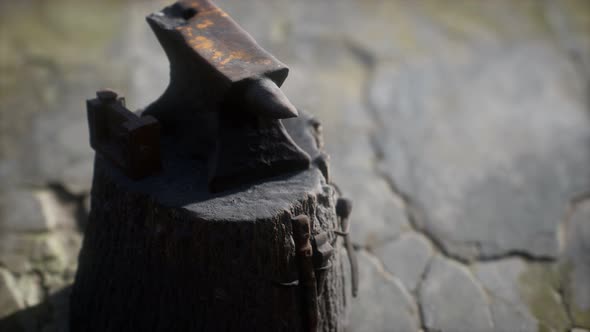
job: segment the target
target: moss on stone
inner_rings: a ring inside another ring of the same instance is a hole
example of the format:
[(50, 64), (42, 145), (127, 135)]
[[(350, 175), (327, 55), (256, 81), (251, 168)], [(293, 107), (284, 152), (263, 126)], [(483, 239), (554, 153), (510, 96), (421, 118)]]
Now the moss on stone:
[(527, 269), (520, 274), (519, 279), (519, 288), (521, 296), (524, 298), (530, 311), (539, 323), (539, 331), (565, 331), (571, 326), (565, 306), (558, 291), (561, 284), (561, 277), (559, 269), (555, 265), (541, 264), (534, 263), (529, 265)]
[(586, 328), (590, 328), (590, 308), (579, 308), (576, 304), (573, 298), (573, 292), (576, 292), (572, 288), (571, 280), (573, 271), (575, 267), (571, 262), (565, 261), (559, 265), (559, 270), (561, 278), (564, 291), (565, 301), (571, 317), (573, 325), (576, 326)]

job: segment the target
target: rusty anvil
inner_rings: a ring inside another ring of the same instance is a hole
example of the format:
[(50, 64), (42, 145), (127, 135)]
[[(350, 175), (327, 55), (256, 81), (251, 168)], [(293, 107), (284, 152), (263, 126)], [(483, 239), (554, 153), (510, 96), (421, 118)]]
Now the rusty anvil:
[(161, 97), (145, 109), (144, 115), (154, 116), (161, 123), (163, 134), (175, 137), (185, 153), (197, 158), (206, 158), (209, 162), (209, 190), (215, 192), (230, 189), (268, 177), (310, 168), (310, 156), (296, 145), (281, 123), (281, 119), (299, 116), (298, 112), (279, 88), (288, 75), (288, 68), (258, 45), (253, 38), (240, 27), (223, 11), (208, 0), (182, 0), (148, 16), (147, 20), (162, 46), (170, 62), (170, 83)]
[[(159, 149), (160, 134), (174, 142), (174, 150), (184, 157), (208, 161), (209, 192), (217, 192), (234, 188), (266, 178), (310, 168), (310, 156), (295, 144), (281, 123), (281, 119), (297, 117), (299, 113), (279, 88), (288, 75), (288, 68), (261, 47), (223, 11), (208, 0), (182, 0), (148, 16), (147, 20), (162, 46), (170, 62), (170, 83), (162, 96), (146, 108), (140, 117), (115, 101), (116, 93), (108, 90), (98, 91), (99, 97), (87, 102), (92, 147), (124, 171), (130, 177), (138, 179), (159, 171), (161, 164)], [(139, 138), (134, 140), (127, 139), (124, 144), (117, 144), (122, 136)], [(130, 156), (127, 151), (143, 151)]]

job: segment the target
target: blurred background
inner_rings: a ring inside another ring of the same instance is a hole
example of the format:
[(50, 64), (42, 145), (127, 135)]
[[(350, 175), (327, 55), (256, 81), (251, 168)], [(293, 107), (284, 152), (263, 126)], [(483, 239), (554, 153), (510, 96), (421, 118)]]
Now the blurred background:
[[(590, 0), (449, 1), (359, 0), (296, 1), (280, 0), (221, 0), (216, 1), (265, 48), (291, 67), (290, 75), (282, 88), (294, 104), (313, 113), (322, 121), (327, 149), (330, 154), (333, 179), (354, 202), (352, 233), (360, 263), (360, 295), (351, 302), (350, 331), (589, 331), (590, 327)], [(157, 98), (168, 84), (168, 61), (143, 17), (171, 3), (166, 1), (1, 0), (0, 5), (0, 331), (65, 331), (68, 286), (72, 283), (89, 205), (93, 152), (89, 146), (84, 102), (102, 87), (111, 87), (126, 97), (129, 107), (141, 108)]]

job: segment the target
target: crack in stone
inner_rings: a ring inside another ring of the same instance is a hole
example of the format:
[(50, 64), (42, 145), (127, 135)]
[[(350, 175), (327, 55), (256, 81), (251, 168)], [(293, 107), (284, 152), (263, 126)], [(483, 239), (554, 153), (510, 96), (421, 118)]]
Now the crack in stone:
[(557, 288), (552, 287), (551, 289), (554, 294), (558, 300), (561, 306), (565, 309), (564, 311), (566, 315), (568, 322), (568, 329), (574, 328), (573, 327), (574, 320), (570, 310), (570, 306), (568, 302), (566, 300), (565, 291), (563, 283), (562, 276), (560, 276), (559, 284)]
[[(474, 276), (474, 277), (480, 286), (484, 293), (488, 307), (492, 324), (493, 327), (496, 328), (496, 322), (497, 320), (495, 312), (492, 307), (493, 301), (494, 300), (499, 299), (493, 295), (487, 288), (482, 285), (481, 281)], [(512, 309), (516, 310), (516, 307)]]
[[(482, 254), (480, 249), (481, 245), (478, 241), (471, 244), (478, 251), (473, 260), (452, 253), (447, 249), (442, 241), (424, 227), (420, 216), (425, 216), (425, 211), (418, 207), (412, 198), (407, 194), (401, 191), (391, 176), (379, 169), (379, 165), (384, 159), (385, 154), (378, 142), (377, 134), (382, 128), (382, 122), (379, 118), (377, 111), (370, 101), (369, 97), (368, 84), (365, 82), (364, 100), (364, 104), (373, 123), (377, 129), (369, 133), (370, 142), (375, 156), (374, 170), (377, 175), (386, 182), (391, 194), (397, 199), (402, 202), (402, 206), (405, 212), (407, 221), (412, 229), (426, 237), (433, 247), (437, 251), (447, 258), (454, 261), (464, 264), (469, 264), (472, 260), (485, 262), (494, 261), (516, 257), (521, 258), (530, 262), (550, 262), (555, 261), (554, 257), (539, 255), (535, 255), (522, 250), (513, 249), (501, 254), (491, 255)], [(375, 63), (371, 61), (359, 61), (364, 64), (367, 72), (367, 77), (373, 77)], [(470, 244), (469, 241), (461, 241), (460, 244)], [(354, 54), (359, 53), (355, 48)]]
[[(516, 249), (509, 250), (500, 254), (482, 254), (480, 248), (480, 243), (476, 242), (470, 243), (477, 249), (477, 253), (473, 259), (468, 259), (458, 255), (453, 254), (447, 250), (442, 241), (422, 226), (424, 224), (420, 220), (421, 216), (425, 215), (425, 212), (417, 206), (409, 196), (401, 191), (390, 176), (379, 170), (375, 170), (377, 174), (386, 181), (391, 192), (396, 196), (400, 198), (403, 204), (409, 224), (413, 230), (425, 236), (434, 248), (446, 258), (467, 265), (474, 261), (479, 262), (490, 262), (513, 258), (520, 258), (528, 262), (553, 262), (557, 259), (551, 256), (535, 255), (525, 251)], [(468, 241), (463, 241), (462, 244), (470, 244)]]
[[(489, 300), (501, 303), (511, 308), (520, 316), (527, 317), (537, 323), (540, 329), (552, 330), (552, 327), (548, 325), (545, 321), (540, 320), (532, 311), (525, 309), (519, 308), (519, 306), (495, 294), (487, 289), (482, 282), (470, 268), (470, 273), (482, 288)], [(562, 275), (560, 273), (557, 282), (557, 286), (549, 283), (550, 290), (565, 310), (568, 326), (567, 327), (568, 330), (575, 327), (570, 312), (568, 312), (568, 305), (566, 301), (565, 292)], [(531, 264), (540, 264), (548, 266), (552, 268), (556, 266), (556, 262), (548, 260), (549, 261), (538, 261), (536, 260), (530, 261), (524, 258), (516, 256), (517, 257), (509, 257), (508, 259), (516, 258), (522, 260), (527, 267)], [(494, 320), (495, 320), (494, 310), (492, 308), (492, 302), (489, 302), (490, 311)]]
[(414, 231), (410, 229), (408, 230), (403, 230), (396, 234), (392, 236), (381, 239), (375, 240), (370, 244), (365, 244), (353, 241), (353, 247), (358, 250), (363, 249), (363, 250), (372, 251), (372, 250), (386, 245), (397, 241), (405, 234), (409, 232), (413, 232)]
[[(514, 258), (518, 258), (527, 262), (548, 263), (554, 263), (556, 258), (542, 255), (535, 255), (527, 251), (515, 249), (500, 254), (488, 255), (481, 253), (481, 243), (477, 242), (471, 244), (478, 250), (474, 258), (470, 259), (453, 254), (448, 250), (440, 239), (423, 227), (421, 216), (425, 216), (425, 211), (417, 206), (414, 200), (400, 189), (389, 175), (379, 169), (380, 163), (385, 159), (385, 154), (378, 141), (378, 134), (384, 129), (377, 110), (370, 100), (370, 81), (374, 77), (377, 59), (368, 51), (351, 42), (346, 43), (348, 49), (359, 62), (365, 70), (365, 78), (363, 95), (363, 103), (373, 124), (373, 129), (368, 133), (371, 147), (375, 156), (374, 165), (374, 170), (377, 176), (384, 180), (388, 186), (391, 195), (401, 202), (409, 225), (412, 230), (423, 235), (435, 250), (445, 258), (467, 267), (470, 274), (475, 283), (482, 289), (486, 298), (487, 306), (494, 329), (496, 325), (495, 317), (492, 307), (492, 296), (468, 267), (474, 262), (494, 262)], [(434, 255), (432, 255), (422, 273), (415, 291), (409, 292), (413, 297), (418, 309), (418, 317), (421, 329), (426, 332), (432, 332), (436, 331), (426, 326), (423, 307), (420, 301), (420, 293), (424, 282), (430, 271)], [(384, 268), (383, 263), (379, 257), (366, 250), (380, 263), (379, 270), (386, 276), (393, 278)], [(560, 300), (565, 304), (563, 294), (560, 292)], [(462, 241), (461, 244), (469, 244), (469, 241)], [(572, 320), (567, 309), (570, 323)], [(590, 198), (589, 194), (584, 199)], [(388, 241), (394, 241), (396, 237)]]
[(429, 270), (432, 259), (435, 255), (432, 255), (423, 272), (421, 276), (421, 280), (419, 285), (415, 291), (408, 290), (404, 284), (396, 277), (394, 275), (387, 271), (383, 262), (380, 257), (371, 251), (364, 249), (360, 249), (371, 258), (371, 262), (377, 269), (380, 275), (388, 282), (394, 283), (398, 287), (399, 287), (409, 295), (412, 299), (416, 307), (418, 324), (423, 331), (428, 332), (433, 332), (426, 329), (423, 318), (423, 311), (422, 306), (419, 300), (417, 293), (422, 281), (426, 278), (425, 271)]
[(381, 276), (385, 279), (390, 282), (392, 282), (397, 278), (386, 269), (384, 264), (380, 257), (371, 251), (363, 248), (358, 248), (360, 249), (355, 248), (355, 251), (359, 252), (362, 251), (369, 256), (374, 260), (373, 264), (377, 269), (377, 270)]
[(447, 250), (438, 238), (420, 226), (417, 215), (419, 211), (408, 195), (399, 190), (392, 178), (379, 169), (379, 165), (384, 159), (385, 155), (378, 142), (378, 135), (383, 129), (381, 120), (377, 110), (370, 100), (370, 83), (375, 75), (375, 70), (378, 62), (375, 56), (362, 47), (349, 40), (345, 40), (345, 44), (348, 50), (361, 65), (365, 72), (365, 81), (362, 85), (364, 88), (361, 94), (363, 97), (363, 104), (374, 127), (368, 134), (371, 147), (375, 156), (374, 165), (374, 171), (377, 176), (386, 182), (389, 189), (389, 193), (396, 199), (402, 203), (407, 222), (412, 230), (423, 235), (430, 243), (435, 250), (450, 259), (462, 263), (467, 263), (468, 260), (452, 254)]
[[(461, 263), (468, 264), (473, 261), (489, 262), (512, 258), (520, 258), (530, 262), (552, 262), (557, 261), (555, 257), (544, 255), (538, 255), (519, 249), (512, 249), (499, 254), (488, 254), (482, 253), (480, 242), (459, 241), (457, 244), (471, 246), (476, 252), (473, 258), (469, 258), (454, 254), (449, 251), (442, 240), (423, 226), (424, 224), (423, 219), (426, 215), (425, 211), (417, 205), (411, 197), (400, 189), (389, 175), (379, 169), (380, 163), (385, 159), (385, 154), (378, 141), (378, 134), (385, 129), (383, 127), (383, 122), (376, 108), (370, 100), (370, 83), (375, 75), (375, 71), (378, 64), (377, 58), (367, 50), (353, 41), (349, 40), (345, 40), (345, 44), (348, 50), (363, 68), (365, 72), (365, 82), (362, 84), (363, 88), (362, 94), (364, 107), (368, 117), (372, 120), (373, 128), (368, 134), (371, 146), (375, 157), (374, 166), (375, 172), (379, 177), (385, 181), (395, 199), (401, 202), (404, 209), (408, 223), (413, 230), (425, 236), (437, 251), (444, 255), (447, 258)], [(590, 198), (590, 192), (583, 197), (586, 199)]]
[(409, 224), (412, 230), (424, 236), (436, 252), (440, 253), (446, 258), (459, 263), (466, 265), (470, 263), (470, 260), (460, 256), (452, 254), (437, 237), (422, 226), (423, 222), (420, 221), (420, 217), (425, 212), (418, 208), (411, 198), (406, 194), (402, 192), (398, 188), (391, 177), (377, 169), (376, 172), (387, 184), (392, 194), (398, 197), (402, 201), (405, 214)]
[(552, 263), (556, 261), (555, 257), (542, 255), (534, 255), (528, 252), (520, 250), (515, 249), (502, 253), (493, 255), (479, 254), (476, 260), (478, 262), (495, 262), (507, 259), (518, 258), (530, 263)]
[[(579, 207), (584, 204), (590, 202), (590, 192), (584, 192), (573, 197), (570, 201), (564, 217), (560, 223), (560, 241), (559, 241), (561, 253), (565, 250), (566, 238), (570, 224), (570, 221)], [(572, 311), (572, 306), (566, 295), (565, 283), (567, 282), (565, 274), (560, 274), (559, 284), (558, 287), (553, 289), (557, 297), (564, 308), (571, 328), (576, 328)]]
[(418, 283), (415, 289), (412, 293), (415, 299), (418, 309), (419, 320), (421, 329), (426, 332), (432, 332), (426, 325), (425, 319), (425, 315), (423, 306), (420, 300), (420, 295), (423, 284), (427, 277), (430, 272), (431, 266), (434, 259), (435, 255), (432, 254), (422, 272)]
[(494, 312), (492, 308), (492, 304), (493, 304), (492, 298), (495, 298), (486, 288), (475, 274), (470, 267), (471, 266), (467, 266), (466, 268), (473, 281), (475, 285), (481, 289), (485, 299), (487, 306), (488, 312), (490, 316), (492, 327), (494, 331), (496, 328), (496, 320)]
[[(425, 280), (430, 270), (431, 265), (434, 259), (436, 253), (432, 253), (428, 259), (422, 270), (417, 284), (415, 288), (411, 290), (402, 284), (407, 292), (412, 296), (417, 308), (418, 318), (421, 331), (426, 332), (433, 332), (433, 330), (429, 329), (425, 326), (424, 314), (424, 310), (422, 304), (419, 299), (419, 294), (422, 284)], [(356, 250), (363, 250), (369, 255), (373, 257), (378, 261), (381, 266), (379, 268), (383, 269), (383, 274), (394, 279), (395, 275), (391, 274), (385, 267), (383, 260), (369, 249), (360, 247)], [(396, 236), (391, 238), (383, 242), (394, 242), (398, 241), (401, 237), (401, 235), (410, 232), (417, 234), (421, 234), (412, 230), (408, 230), (400, 233)]]

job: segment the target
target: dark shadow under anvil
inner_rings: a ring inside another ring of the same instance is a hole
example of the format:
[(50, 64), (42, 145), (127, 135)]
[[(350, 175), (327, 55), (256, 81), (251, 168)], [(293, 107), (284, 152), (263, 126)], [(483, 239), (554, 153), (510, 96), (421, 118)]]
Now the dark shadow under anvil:
[(213, 193), (236, 187), (268, 177), (310, 168), (310, 156), (296, 145), (283, 126), (280, 119), (296, 117), (298, 112), (279, 88), (288, 75), (288, 68), (262, 48), (224, 12), (207, 0), (184, 0), (147, 17), (170, 62), (170, 84), (162, 96), (148, 107), (143, 114), (156, 117), (160, 122), (163, 135), (173, 137), (178, 144), (178, 150), (192, 157), (209, 160), (209, 188)]

